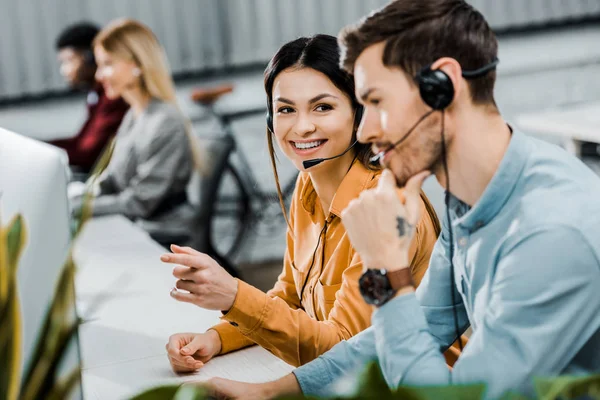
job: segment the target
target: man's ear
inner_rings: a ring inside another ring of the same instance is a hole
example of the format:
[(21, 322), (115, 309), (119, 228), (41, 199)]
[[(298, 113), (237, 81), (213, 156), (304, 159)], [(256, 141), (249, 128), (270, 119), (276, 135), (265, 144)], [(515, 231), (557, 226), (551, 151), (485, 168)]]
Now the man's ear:
[(454, 94), (453, 101), (461, 95), (463, 90), (465, 89), (463, 84), (462, 71), (461, 65), (454, 58), (446, 57), (442, 57), (434, 62), (431, 66), (431, 69), (434, 70), (438, 69), (446, 73), (452, 82), (454, 89)]

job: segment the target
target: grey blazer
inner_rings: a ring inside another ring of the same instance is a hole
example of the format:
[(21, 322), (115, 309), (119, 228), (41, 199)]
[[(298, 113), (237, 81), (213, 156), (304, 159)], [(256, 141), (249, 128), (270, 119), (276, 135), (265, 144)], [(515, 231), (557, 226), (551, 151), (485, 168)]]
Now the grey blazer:
[(136, 118), (131, 109), (127, 112), (117, 132), (113, 153), (109, 165), (99, 178), (99, 193), (94, 202), (94, 215), (102, 215), (120, 213), (135, 221), (151, 233), (157, 232), (168, 233), (189, 233), (194, 210), (184, 196), (188, 184), (193, 171), (193, 159), (191, 145), (185, 130), (185, 122), (179, 110), (174, 105), (154, 99), (142, 114)]

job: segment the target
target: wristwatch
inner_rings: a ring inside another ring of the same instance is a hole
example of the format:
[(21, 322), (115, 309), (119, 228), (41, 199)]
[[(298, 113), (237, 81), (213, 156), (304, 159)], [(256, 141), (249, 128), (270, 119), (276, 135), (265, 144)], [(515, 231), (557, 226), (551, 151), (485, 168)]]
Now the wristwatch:
[(398, 291), (403, 288), (409, 286), (414, 286), (411, 273), (409, 268), (403, 268), (398, 270), (389, 272), (384, 269), (369, 269), (365, 271), (359, 280), (359, 290), (366, 303), (377, 306), (381, 306), (393, 298)]

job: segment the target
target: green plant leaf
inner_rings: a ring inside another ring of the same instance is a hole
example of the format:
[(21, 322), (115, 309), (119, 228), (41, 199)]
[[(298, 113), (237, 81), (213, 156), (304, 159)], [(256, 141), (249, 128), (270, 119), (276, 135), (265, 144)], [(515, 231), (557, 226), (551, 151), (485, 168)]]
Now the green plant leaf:
[(5, 311), (2, 315), (2, 322), (0, 336), (0, 360), (2, 360), (2, 366), (0, 369), (0, 394), (4, 393), (9, 400), (16, 400), (19, 396), (19, 391), (21, 363), (21, 353), (22, 327), (19, 303), (16, 284), (13, 281), (10, 287), (6, 304)]
[(506, 393), (501, 397), (497, 400), (533, 400), (528, 397), (516, 392), (515, 392), (510, 391)]
[(359, 387), (356, 394), (359, 398), (372, 399), (391, 398), (392, 392), (387, 383), (377, 362), (370, 362), (367, 366), (359, 379)]
[(429, 386), (418, 387), (414, 386), (400, 386), (394, 391), (390, 390), (379, 366), (377, 362), (372, 362), (366, 368), (359, 381), (359, 388), (356, 394), (356, 398), (367, 399), (389, 399), (396, 398), (422, 400), (436, 400), (441, 398), (450, 400), (455, 399), (477, 400), (482, 399), (486, 388), (484, 384), (461, 385)]
[(92, 192), (92, 188), (99, 177), (109, 164), (115, 146), (116, 138), (113, 138), (105, 148), (95, 166), (87, 183), (87, 188), (84, 194), (82, 205), (75, 225), (76, 225), (74, 237), (75, 238), (79, 235), (87, 222), (93, 216), (93, 204), (94, 196)]
[(67, 399), (72, 392), (80, 381), (81, 372), (80, 368), (76, 368), (68, 375), (62, 380), (54, 385), (50, 392), (43, 397), (48, 400), (62, 400)]
[(73, 287), (75, 266), (70, 253), (58, 281), (52, 302), (47, 313), (26, 373), (22, 385), (22, 400), (33, 400), (42, 397), (52, 389), (56, 376), (55, 372), (60, 362), (70, 340), (76, 334), (79, 321), (73, 321), (73, 310), (75, 302), (75, 296)]
[(18, 214), (14, 216), (6, 227), (2, 227), (0, 217), (0, 310), (3, 310), (2, 305), (5, 306), (9, 288), (16, 279), (16, 274), (18, 266), (18, 262), (25, 246), (26, 238), (26, 231), (22, 215)]
[[(293, 395), (285, 395), (277, 397), (276, 400), (317, 400), (321, 399), (321, 398), (313, 396), (305, 396), (301, 394), (297, 394)], [(348, 398), (343, 398), (339, 397), (341, 398), (331, 398), (331, 400), (337, 400), (339, 399), (348, 400)]]
[(143, 392), (130, 399), (131, 400), (172, 400), (180, 388), (180, 386), (176, 385), (167, 385), (153, 388)]
[(17, 213), (11, 220), (7, 226), (3, 227), (0, 220), (0, 352), (0, 392), (7, 400), (16, 400), (19, 396), (19, 387), (21, 376), (21, 357), (22, 326), (20, 305), (17, 282), (17, 271), (20, 257), (25, 246), (26, 238), (26, 230), (22, 216)]
[(561, 376), (550, 378), (534, 378), (534, 384), (538, 398), (542, 400), (567, 399), (575, 399), (582, 396), (588, 396), (592, 398), (600, 398), (600, 374), (595, 375), (575, 376)]
[(186, 385), (180, 387), (178, 391), (177, 391), (173, 400), (203, 400), (209, 397), (208, 396), (206, 390), (199, 386), (193, 385)]
[(25, 246), (26, 237), (26, 233), (22, 216), (18, 214), (9, 223), (7, 235), (7, 253), (9, 272), (9, 279), (16, 279), (16, 273), (18, 266), (18, 262)]
[(467, 385), (455, 385), (433, 386), (422, 386), (418, 387), (414, 386), (400, 386), (395, 393), (394, 398), (421, 400), (435, 400), (439, 399), (450, 400), (478, 400), (482, 399), (486, 389), (486, 384), (469, 384)]

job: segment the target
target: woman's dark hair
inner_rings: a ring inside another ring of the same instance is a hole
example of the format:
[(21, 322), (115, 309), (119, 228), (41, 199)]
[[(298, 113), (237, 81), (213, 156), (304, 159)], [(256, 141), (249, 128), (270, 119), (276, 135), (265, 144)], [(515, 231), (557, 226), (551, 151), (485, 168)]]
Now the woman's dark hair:
[[(303, 68), (310, 68), (322, 73), (340, 90), (348, 96), (356, 115), (352, 140), (356, 140), (356, 133), (362, 113), (362, 107), (355, 98), (355, 87), (353, 77), (348, 73), (340, 68), (340, 49), (336, 38), (330, 35), (321, 34), (310, 37), (302, 37), (287, 43), (280, 48), (270, 61), (264, 73), (264, 85), (267, 97), (268, 114), (273, 116), (273, 103), (272, 92), (275, 79), (279, 74), (290, 67)], [(267, 129), (267, 137), (270, 156), (280, 203), (287, 221), (287, 216), (278, 176), (272, 133)], [(355, 147), (356, 157), (364, 166), (370, 169), (377, 169), (369, 164), (369, 159), (372, 155), (369, 145), (358, 143)]]

